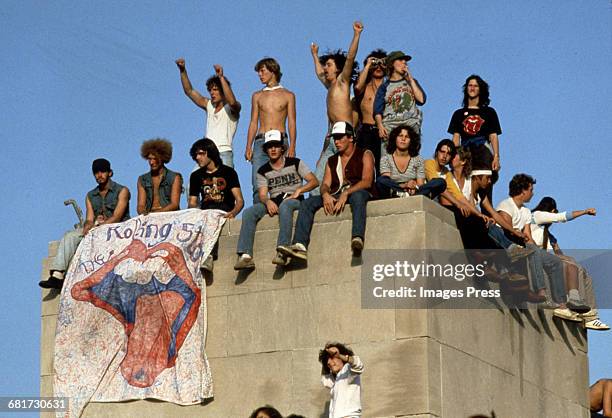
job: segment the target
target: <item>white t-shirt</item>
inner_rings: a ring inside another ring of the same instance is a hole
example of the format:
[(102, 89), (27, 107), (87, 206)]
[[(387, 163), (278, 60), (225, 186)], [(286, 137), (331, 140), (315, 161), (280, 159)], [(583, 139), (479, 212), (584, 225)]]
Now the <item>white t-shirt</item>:
[(511, 216), (512, 220), (512, 224), (513, 228), (517, 229), (522, 231), (525, 225), (531, 224), (531, 213), (530, 209), (524, 206), (519, 209), (513, 199), (509, 197), (498, 204), (496, 210), (505, 212)]
[(211, 101), (209, 100), (206, 107), (207, 116), (206, 125), (206, 137), (212, 140), (216, 144), (219, 151), (220, 152), (232, 151), (232, 141), (236, 131), (239, 117), (238, 115), (234, 114), (229, 104), (225, 104), (218, 112), (215, 112), (215, 108)]

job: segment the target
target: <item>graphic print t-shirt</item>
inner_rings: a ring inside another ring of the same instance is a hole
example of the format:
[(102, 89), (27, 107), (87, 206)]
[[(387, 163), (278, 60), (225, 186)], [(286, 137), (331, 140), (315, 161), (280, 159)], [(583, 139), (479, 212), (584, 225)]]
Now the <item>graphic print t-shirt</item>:
[(460, 135), (462, 144), (469, 139), (479, 137), (483, 137), (488, 140), (488, 136), (492, 133), (500, 134), (502, 133), (497, 113), (492, 107), (483, 107), (481, 108), (464, 108), (456, 110), (453, 114), (447, 132), (450, 134), (459, 133)]
[(201, 168), (191, 174), (190, 179), (190, 196), (199, 196), (201, 209), (219, 209), (229, 212), (235, 207), (235, 199), (231, 189), (240, 187), (238, 175), (235, 170), (230, 167), (221, 164), (216, 171), (212, 173), (208, 173), (205, 168)]
[(279, 171), (272, 168), (269, 162), (260, 167), (257, 174), (257, 188), (267, 186), (271, 198), (273, 199), (282, 194), (293, 194), (302, 184), (303, 180), (311, 171), (303, 161), (297, 158), (286, 157), (284, 166)]

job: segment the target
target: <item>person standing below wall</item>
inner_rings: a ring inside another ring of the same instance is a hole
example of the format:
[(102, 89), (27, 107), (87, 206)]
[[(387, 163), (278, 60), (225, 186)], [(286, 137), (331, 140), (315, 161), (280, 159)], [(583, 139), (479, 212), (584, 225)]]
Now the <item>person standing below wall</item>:
[(319, 352), (319, 360), (322, 365), (322, 373), (321, 382), (324, 387), (329, 389), (331, 397), (329, 408), (329, 418), (356, 418), (361, 417), (362, 413), (361, 398), (361, 375), (364, 369), (364, 365), (358, 356), (348, 347), (343, 344), (335, 342), (326, 344), (324, 348)]
[(141, 156), (148, 161), (150, 168), (149, 172), (139, 176), (137, 183), (137, 213), (145, 215), (152, 212), (165, 212), (179, 210), (182, 185), (182, 177), (180, 174), (170, 170), (165, 165), (172, 159), (172, 145), (168, 140), (162, 139), (153, 139), (143, 142), (141, 148)]
[(41, 288), (50, 288), (61, 289), (64, 282), (64, 276), (77, 249), (79, 244), (85, 235), (95, 226), (125, 221), (129, 219), (129, 205), (130, 193), (128, 188), (112, 181), (113, 172), (109, 161), (103, 158), (93, 160), (92, 171), (98, 186), (86, 194), (86, 220), (82, 230), (76, 230), (67, 232), (60, 241), (57, 254), (53, 259), (50, 266), (50, 277), (46, 280), (38, 282)]

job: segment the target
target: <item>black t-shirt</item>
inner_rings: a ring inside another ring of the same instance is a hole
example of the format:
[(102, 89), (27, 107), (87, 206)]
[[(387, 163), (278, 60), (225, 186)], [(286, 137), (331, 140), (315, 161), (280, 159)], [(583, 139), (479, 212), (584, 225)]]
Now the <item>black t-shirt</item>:
[(239, 179), (235, 170), (230, 167), (221, 164), (216, 171), (212, 173), (208, 173), (205, 168), (201, 168), (191, 174), (190, 179), (190, 188), (189, 192), (190, 196), (199, 196), (201, 209), (218, 209), (230, 212), (234, 207), (236, 202), (233, 194), (231, 190), (234, 188), (240, 188)]
[(480, 137), (484, 137), (487, 141), (491, 133), (501, 134), (501, 129), (498, 117), (494, 108), (488, 106), (480, 108), (462, 108), (455, 111), (452, 116), (447, 132), (451, 134), (459, 133), (461, 138), (462, 145), (469, 139)]

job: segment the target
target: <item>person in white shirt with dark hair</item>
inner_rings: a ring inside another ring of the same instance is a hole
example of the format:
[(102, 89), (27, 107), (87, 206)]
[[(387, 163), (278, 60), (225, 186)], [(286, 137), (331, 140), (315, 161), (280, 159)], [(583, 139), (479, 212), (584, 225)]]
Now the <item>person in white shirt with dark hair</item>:
[(595, 306), (595, 300), (591, 278), (587, 271), (573, 258), (563, 254), (556, 239), (549, 230), (553, 223), (567, 222), (585, 215), (596, 216), (596, 208), (590, 208), (580, 210), (559, 212), (555, 200), (548, 196), (543, 198), (532, 211), (531, 235), (536, 245), (548, 251), (553, 251), (563, 261), (564, 272), (568, 285), (570, 297), (574, 295), (579, 297), (577, 285), (581, 277), (584, 287), (584, 298), (586, 302), (592, 309), (586, 313), (581, 314), (573, 313), (573, 321), (583, 321), (585, 328), (596, 330), (607, 330), (611, 328), (599, 319), (597, 310)]
[(326, 344), (324, 348), (319, 352), (319, 360), (322, 365), (322, 376), (321, 381), (323, 386), (330, 389), (331, 400), (329, 406), (329, 418), (356, 418), (361, 417), (362, 412), (361, 405), (361, 375), (364, 369), (364, 365), (358, 356), (357, 357), (349, 347), (337, 342)]

